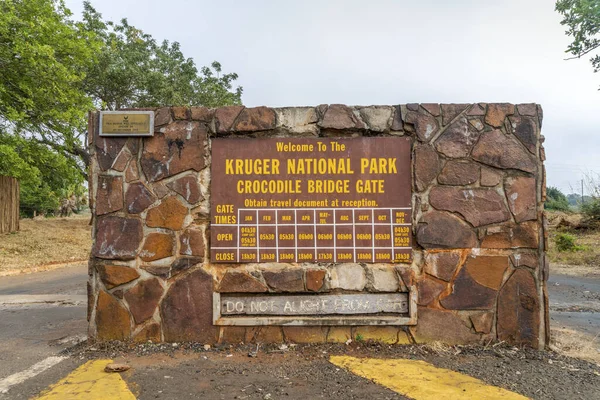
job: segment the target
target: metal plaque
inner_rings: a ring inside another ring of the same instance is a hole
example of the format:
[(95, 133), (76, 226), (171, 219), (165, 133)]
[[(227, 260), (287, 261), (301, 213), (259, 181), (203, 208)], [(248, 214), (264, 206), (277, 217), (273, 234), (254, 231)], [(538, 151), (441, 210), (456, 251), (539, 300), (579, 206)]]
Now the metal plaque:
[(248, 316), (274, 315), (283, 316), (297, 316), (308, 315), (312, 316), (335, 315), (341, 314), (346, 315), (375, 314), (381, 313), (404, 314), (408, 313), (408, 293), (385, 293), (381, 294), (332, 294), (310, 295), (271, 295), (265, 296), (221, 295), (221, 316), (243, 315)]
[(217, 263), (294, 262), (410, 262), (412, 256), (410, 139), (406, 137), (364, 137), (343, 139), (283, 138), (253, 139), (216, 139), (212, 141), (211, 216), (211, 261)]
[(100, 136), (153, 136), (154, 130), (154, 111), (102, 111), (100, 114)]

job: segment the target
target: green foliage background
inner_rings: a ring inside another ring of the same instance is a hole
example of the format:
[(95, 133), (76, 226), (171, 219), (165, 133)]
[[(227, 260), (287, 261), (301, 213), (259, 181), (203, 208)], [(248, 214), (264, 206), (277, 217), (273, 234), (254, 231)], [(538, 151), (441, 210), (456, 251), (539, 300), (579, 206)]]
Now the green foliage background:
[(565, 211), (566, 212), (570, 211), (570, 206), (569, 201), (564, 193), (555, 187), (549, 186), (547, 189), (547, 193), (546, 197), (545, 208), (551, 210)]
[(184, 57), (178, 42), (158, 41), (123, 19), (118, 23), (104, 20), (89, 2), (84, 2), (82, 21), (76, 22), (62, 0), (1, 0), (0, 5), (0, 174), (17, 177), (21, 184), (22, 211), (27, 214), (36, 212), (50, 213), (56, 210), (63, 199), (84, 192), (89, 156), (86, 146), (87, 113), (94, 109), (110, 109), (180, 105), (216, 107), (226, 105), (241, 104), (242, 88), (233, 86), (238, 77), (236, 73), (222, 73), (221, 65), (215, 61), (208, 67), (197, 68), (193, 59)]

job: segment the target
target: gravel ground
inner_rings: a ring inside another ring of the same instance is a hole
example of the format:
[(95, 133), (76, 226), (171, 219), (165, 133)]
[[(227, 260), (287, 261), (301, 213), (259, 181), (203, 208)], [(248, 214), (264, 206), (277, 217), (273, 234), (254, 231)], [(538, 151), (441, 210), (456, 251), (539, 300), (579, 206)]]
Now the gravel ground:
[(79, 346), (70, 350), (76, 356), (88, 358), (111, 358), (131, 365), (132, 369), (123, 375), (139, 399), (171, 398), (274, 399), (336, 398), (341, 399), (404, 399), (393, 392), (337, 368), (327, 361), (329, 356), (344, 354), (357, 357), (392, 358), (403, 358), (423, 360), (438, 366), (467, 374), (491, 384), (517, 392), (534, 399), (600, 399), (600, 366), (552, 352), (513, 347), (500, 344), (486, 346), (456, 346), (450, 347), (439, 345), (393, 346), (355, 342), (349, 345), (299, 345), (281, 349), (276, 345), (261, 345), (256, 353), (256, 345), (223, 346), (206, 350), (202, 344), (157, 344), (131, 345), (112, 343)]

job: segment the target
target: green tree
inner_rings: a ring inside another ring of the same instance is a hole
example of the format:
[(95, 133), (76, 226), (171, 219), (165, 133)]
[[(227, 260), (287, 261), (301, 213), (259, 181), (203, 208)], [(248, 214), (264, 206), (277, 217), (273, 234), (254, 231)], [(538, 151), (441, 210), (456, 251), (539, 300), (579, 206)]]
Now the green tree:
[[(555, 9), (562, 15), (561, 25), (567, 26), (566, 34), (572, 37), (572, 42), (568, 47), (566, 52), (572, 54), (574, 58), (579, 58), (594, 52), (600, 45), (600, 0), (558, 0), (555, 5)], [(596, 73), (600, 69), (600, 54), (592, 54), (590, 61)]]
[(555, 187), (549, 186), (547, 189), (547, 193), (545, 205), (546, 209), (562, 211), (570, 211), (570, 205), (568, 200), (564, 193)]
[(75, 23), (70, 19), (71, 13), (60, 0), (3, 0), (0, 4), (0, 131), (23, 135), (54, 147), (72, 157), (82, 155), (77, 152), (82, 150), (81, 141), (77, 132), (84, 130), (86, 114), (93, 106), (92, 99), (81, 89), (86, 72), (96, 63), (95, 56), (100, 44), (81, 23)]
[(98, 61), (88, 70), (84, 84), (84, 88), (98, 108), (112, 110), (123, 108), (134, 108), (179, 105), (214, 107), (228, 105), (241, 104), (242, 87), (233, 88), (233, 83), (238, 77), (236, 73), (222, 74), (221, 64), (214, 61), (210, 67), (202, 67), (199, 72), (192, 58), (185, 58), (178, 42), (163, 41), (160, 45), (152, 36), (131, 25), (124, 19), (117, 23), (102, 20), (101, 14), (96, 11), (89, 2), (84, 2), (84, 11), (83, 18), (86, 29), (102, 40), (102, 46), (97, 55)]
[[(161, 105), (188, 105), (213, 107), (241, 103), (242, 87), (232, 87), (238, 77), (236, 73), (222, 74), (221, 65), (217, 62), (198, 71), (193, 60), (184, 56), (178, 43), (165, 41), (159, 44), (151, 36), (132, 26), (124, 19), (118, 24), (102, 20), (101, 16), (88, 1), (84, 3), (83, 21), (75, 22), (62, 0), (0, 0), (0, 147), (0, 172), (16, 176), (21, 179), (24, 207), (48, 210), (56, 206), (58, 197), (83, 189), (82, 183), (89, 163), (89, 153), (85, 147), (86, 141), (87, 112), (96, 108), (112, 110), (127, 107), (153, 107)], [(72, 185), (78, 182), (80, 187), (75, 190)], [(79, 173), (79, 178), (75, 179), (72, 172)], [(49, 163), (47, 169), (41, 162)]]
[(6, 175), (15, 177), (20, 181), (21, 195), (21, 211), (23, 215), (31, 216), (35, 213), (51, 214), (57, 211), (63, 200), (73, 195), (78, 196), (82, 195), (85, 190), (83, 185), (84, 180), (73, 161), (64, 157), (52, 149), (34, 140), (26, 139), (16, 135), (0, 135), (0, 175)]

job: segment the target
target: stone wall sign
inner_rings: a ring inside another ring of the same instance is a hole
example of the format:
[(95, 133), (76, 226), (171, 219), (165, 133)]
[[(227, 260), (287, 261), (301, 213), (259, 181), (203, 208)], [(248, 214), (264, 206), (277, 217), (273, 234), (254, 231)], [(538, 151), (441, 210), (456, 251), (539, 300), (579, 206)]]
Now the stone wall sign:
[(311, 295), (281, 295), (255, 296), (221, 295), (221, 316), (246, 315), (271, 315), (294, 316), (299, 315), (372, 314), (382, 313), (403, 314), (408, 313), (408, 293), (384, 293), (380, 294), (333, 294)]
[(355, 262), (370, 263), (393, 262), (410, 262), (412, 253), (411, 224), (411, 166), (410, 162), (411, 140), (406, 137), (365, 137), (344, 139), (279, 138), (255, 139), (215, 139), (212, 143), (211, 222), (211, 261), (217, 263), (291, 262)]
[(153, 136), (154, 128), (154, 111), (101, 111), (99, 118), (99, 136)]

